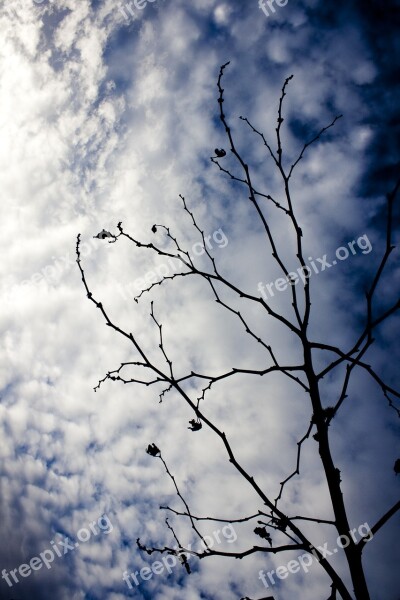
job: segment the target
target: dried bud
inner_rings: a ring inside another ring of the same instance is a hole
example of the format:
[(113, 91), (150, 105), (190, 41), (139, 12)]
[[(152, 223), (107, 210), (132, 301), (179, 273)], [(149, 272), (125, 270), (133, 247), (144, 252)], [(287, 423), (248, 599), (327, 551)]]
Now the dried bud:
[(147, 453), (152, 456), (155, 457), (161, 454), (161, 452), (157, 446), (153, 443), (151, 445), (150, 443), (146, 450)]
[(187, 428), (190, 429), (193, 431), (197, 431), (201, 429), (202, 427), (202, 423), (199, 421), (195, 421), (197, 420), (193, 419), (189, 421), (190, 425), (191, 426)]

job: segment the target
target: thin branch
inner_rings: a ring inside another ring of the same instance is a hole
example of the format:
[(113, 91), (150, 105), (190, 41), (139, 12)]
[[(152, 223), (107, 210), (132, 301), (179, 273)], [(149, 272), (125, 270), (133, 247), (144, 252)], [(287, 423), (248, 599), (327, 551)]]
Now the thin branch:
[(312, 139), (309, 142), (305, 143), (298, 158), (292, 165), (288, 174), (288, 178), (290, 178), (292, 174), (294, 169), (303, 157), (305, 152), (307, 148), (317, 141), (323, 134), (327, 130), (334, 126), (337, 121), (344, 116), (342, 114), (336, 116), (330, 124), (321, 129), (319, 133)]
[(261, 516), (269, 516), (259, 510), (256, 514), (246, 517), (235, 519), (224, 519), (212, 517), (202, 517), (196, 516), (192, 514), (190, 515), (185, 512), (180, 512), (168, 506), (160, 506), (160, 509), (164, 510), (168, 510), (178, 516), (183, 516), (190, 517), (195, 520), (200, 521), (209, 521), (225, 523), (240, 523), (249, 521), (255, 518), (259, 518)]
[(160, 342), (159, 347), (164, 356), (165, 360), (167, 363), (169, 368), (170, 374), (170, 378), (172, 379), (174, 378), (172, 366), (172, 362), (168, 357), (165, 351), (163, 340), (162, 328), (162, 324), (159, 323), (156, 318), (154, 314), (154, 304), (152, 300), (151, 305), (151, 317), (155, 323), (158, 328), (159, 332)]
[(282, 124), (284, 120), (282, 117), (282, 109), (284, 97), (286, 96), (286, 89), (290, 81), (294, 77), (291, 75), (287, 78), (286, 78), (282, 88), (279, 102), (278, 115), (278, 120), (277, 118), (278, 125), (276, 129), (277, 142), (278, 146), (277, 152), (278, 156), (278, 164), (280, 168), (282, 165), (283, 151), (281, 141), (281, 130)]
[(254, 206), (262, 223), (271, 247), (272, 255), (287, 278), (289, 274), (289, 272), (278, 254), (274, 239), (269, 226), (253, 192), (253, 187), (249, 167), (244, 161), (236, 148), (232, 135), (230, 127), (228, 124), (223, 108), (224, 96), (223, 98), (224, 90), (221, 84), (224, 71), (229, 62), (221, 66), (217, 85), (219, 92), (219, 96), (218, 100), (220, 108), (220, 119), (223, 124), (229, 140), (231, 151), (237, 159), (244, 170), (246, 183), (250, 194), (249, 199)]
[[(359, 348), (366, 338), (371, 341), (372, 339), (372, 332), (379, 324), (383, 322), (390, 316), (400, 309), (400, 299), (396, 301), (393, 305), (378, 317), (373, 320), (372, 313), (372, 301), (378, 285), (389, 257), (395, 246), (392, 244), (393, 232), (393, 206), (400, 187), (400, 177), (399, 179), (391, 192), (387, 194), (387, 218), (386, 245), (384, 253), (370, 287), (366, 294), (367, 302), (367, 322), (365, 327), (359, 338), (351, 350), (346, 353), (341, 353), (340, 358), (334, 361), (319, 374), (319, 379), (354, 354), (359, 351)], [(357, 361), (357, 358), (353, 360)]]
[[(339, 355), (345, 360), (350, 362), (366, 370), (375, 380), (379, 384), (383, 391), (389, 392), (399, 398), (400, 398), (400, 392), (389, 386), (378, 376), (373, 368), (368, 364), (360, 360), (359, 358), (355, 359), (349, 355), (342, 351), (337, 347), (327, 344), (311, 342), (311, 347), (329, 351), (330, 351)], [(324, 370), (317, 375), (318, 379), (323, 378), (328, 371)]]
[(268, 151), (274, 162), (277, 167), (279, 167), (279, 163), (271, 147), (267, 141), (263, 133), (255, 128), (252, 124), (247, 117), (240, 116), (239, 119), (240, 119), (247, 123), (247, 124), (251, 129), (254, 133), (261, 137), (263, 143), (268, 150)]
[[(184, 277), (196, 274), (196, 271), (187, 271), (185, 272), (175, 273), (172, 275), (167, 276), (163, 276), (160, 280), (152, 283), (149, 287), (145, 288), (138, 293), (133, 299), (137, 304), (139, 300), (144, 294), (148, 293), (158, 286), (162, 286), (165, 282), (169, 280), (173, 280), (179, 277)], [(176, 258), (180, 258), (178, 255)]]
[[(230, 552), (212, 549), (208, 549), (203, 552), (199, 552), (187, 547), (180, 547), (179, 551), (186, 554), (190, 554), (199, 558), (200, 559), (213, 556), (223, 556), (238, 559), (242, 559), (255, 553), (274, 554), (286, 551), (292, 551), (297, 550), (304, 551), (307, 549), (301, 544), (288, 544), (274, 547), (255, 546), (239, 552)], [(161, 547), (150, 547), (148, 548), (140, 544), (140, 548), (149, 554), (154, 552), (163, 553), (175, 553), (177, 551), (167, 546)]]
[[(387, 196), (387, 220), (386, 243), (385, 251), (378, 268), (374, 279), (369, 290), (366, 295), (367, 299), (367, 311), (368, 315), (367, 319), (368, 337), (370, 338), (372, 335), (373, 322), (372, 317), (372, 302), (374, 293), (380, 280), (390, 255), (395, 248), (392, 242), (393, 232), (393, 205), (400, 186), (400, 178), (394, 188)], [(384, 320), (386, 317), (384, 316), (380, 319)], [(398, 303), (400, 306), (400, 301)]]
[(280, 483), (280, 490), (278, 495), (275, 500), (275, 504), (276, 506), (282, 496), (283, 490), (286, 484), (295, 476), (300, 474), (300, 467), (301, 451), (302, 445), (305, 441), (305, 440), (309, 438), (311, 431), (314, 425), (314, 419), (311, 419), (309, 426), (304, 436), (300, 440), (297, 444), (297, 451), (296, 468), (285, 480)]
[[(374, 536), (396, 512), (400, 510), (400, 499), (380, 518), (370, 530)], [(359, 540), (357, 547), (361, 553), (365, 545), (368, 541), (368, 535)]]
[(330, 412), (327, 419), (327, 425), (329, 425), (331, 420), (334, 418), (342, 404), (347, 397), (347, 391), (349, 384), (351, 375), (353, 370), (357, 365), (357, 361), (365, 354), (369, 347), (373, 342), (373, 338), (369, 338), (365, 345), (359, 353), (356, 360), (346, 367), (346, 372), (340, 396), (337, 402), (333, 408)]
[(194, 520), (191, 515), (189, 507), (186, 501), (180, 491), (175, 478), (169, 470), (165, 460), (162, 456), (161, 451), (158, 457), (162, 462), (168, 475), (172, 481), (174, 485), (176, 492), (178, 496), (181, 500), (185, 507), (191, 523), (193, 529), (197, 535), (205, 545), (207, 548), (207, 544), (204, 540), (203, 536), (197, 528), (195, 524)]
[(129, 383), (137, 383), (148, 386), (152, 385), (158, 382), (165, 381), (159, 377), (151, 381), (145, 381), (139, 380), (134, 378), (127, 380), (120, 376), (119, 374), (124, 367), (129, 366), (140, 366), (144, 368), (150, 368), (149, 365), (139, 361), (140, 362), (130, 362), (122, 363), (119, 368), (108, 372), (104, 378), (99, 381), (96, 387), (94, 387), (94, 391), (96, 392), (106, 380), (117, 381), (122, 381), (124, 384)]
[(248, 324), (240, 312), (234, 309), (221, 299), (212, 281), (209, 280), (210, 287), (211, 287), (216, 299), (216, 302), (225, 308), (230, 312), (236, 315), (242, 323), (245, 329), (245, 332), (248, 334), (266, 349), (271, 357), (274, 363), (278, 370), (279, 370), (287, 376), (297, 382), (305, 391), (309, 391), (309, 388), (298, 378), (294, 376), (289, 372), (285, 370), (285, 367), (280, 366), (277, 361), (270, 345), (265, 343), (258, 335), (253, 332)]
[[(259, 196), (266, 199), (270, 200), (278, 209), (283, 211), (284, 213), (288, 214), (288, 210), (283, 206), (269, 194), (265, 194), (258, 191), (253, 187), (252, 191), (255, 196)], [(211, 157), (211, 161), (218, 166), (221, 172), (226, 174), (233, 180), (248, 186), (248, 182), (245, 180), (233, 175), (229, 170), (221, 166), (220, 162)], [(241, 116), (240, 118), (244, 120)]]
[(336, 526), (336, 522), (331, 520), (326, 520), (317, 518), (313, 518), (301, 516), (293, 516), (295, 517), (290, 517), (291, 520), (304, 520), (314, 522), (321, 524), (326, 524)]

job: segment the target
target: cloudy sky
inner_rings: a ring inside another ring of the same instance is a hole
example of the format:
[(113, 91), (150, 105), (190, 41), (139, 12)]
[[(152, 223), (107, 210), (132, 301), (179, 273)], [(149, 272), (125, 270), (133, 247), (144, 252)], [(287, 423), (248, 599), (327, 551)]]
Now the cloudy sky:
[[(138, 551), (136, 538), (151, 546), (175, 545), (160, 504), (185, 511), (161, 462), (145, 453), (146, 445), (156, 442), (194, 515), (236, 520), (266, 508), (230, 464), (222, 443), (207, 426), (194, 434), (187, 427), (194, 414), (176, 393), (167, 393), (159, 404), (160, 385), (149, 387), (106, 380), (95, 393), (99, 380), (123, 362), (139, 360), (130, 341), (106, 326), (102, 314), (87, 297), (75, 259), (76, 236), (81, 233), (82, 263), (90, 289), (114, 323), (137, 338), (158, 366), (166, 368), (149, 302), (163, 328), (164, 345), (179, 378), (194, 372), (217, 375), (233, 369), (266, 369), (272, 362), (267, 350), (247, 335), (239, 318), (216, 303), (208, 282), (180, 276), (147, 293), (136, 303), (133, 298), (157, 276), (174, 273), (174, 265), (120, 236), (116, 243), (92, 237), (104, 229), (116, 235), (118, 222), (132, 237), (168, 250), (172, 247), (161, 227), (152, 234), (153, 223), (166, 224), (200, 269), (213, 268), (201, 248), (201, 237), (182, 207), (181, 193), (208, 239), (208, 248), (222, 274), (252, 296), (280, 277), (259, 220), (243, 185), (230, 179), (210, 161), (216, 147), (230, 150), (219, 117), (217, 81), (220, 66), (230, 60), (224, 76), (225, 110), (239, 149), (251, 169), (256, 188), (284, 202), (281, 180), (263, 142), (239, 116), (247, 117), (276, 150), (275, 131), (279, 98), (284, 79), (293, 73), (285, 98), (282, 136), (285, 165), (296, 159), (304, 143), (339, 115), (344, 115), (304, 157), (293, 176), (292, 194), (310, 264), (325, 255), (332, 264), (337, 248), (347, 248), (333, 266), (312, 274), (313, 299), (310, 332), (315, 341), (351, 348), (365, 324), (365, 293), (385, 249), (385, 196), (394, 186), (399, 162), (398, 61), (400, 2), (292, 0), (263, 11), (256, 0), (140, 0), (141, 9), (111, 0), (0, 0), (0, 94), (1, 260), (0, 531), (0, 569), (9, 575), (0, 580), (0, 600), (121, 600), (125, 598), (238, 600), (243, 596), (258, 599), (273, 593), (275, 600), (326, 600), (330, 590), (328, 578), (316, 563), (266, 589), (257, 574), (286, 564), (300, 552), (243, 558), (191, 558), (191, 576), (180, 566), (128, 584), (121, 577), (153, 564), (157, 557)], [(276, 374), (264, 377), (240, 374), (213, 385), (202, 404), (204, 414), (226, 433), (237, 458), (272, 499), (278, 495), (281, 481), (295, 468), (296, 443), (306, 432), (311, 415), (308, 397), (297, 383)], [(400, 454), (398, 417), (368, 373), (359, 372), (353, 378), (346, 402), (330, 428), (334, 458), (341, 470), (351, 526), (372, 525), (398, 500), (400, 480), (392, 466)], [(286, 486), (280, 505), (289, 515), (333, 518), (315, 441), (311, 437), (304, 445), (301, 475)], [(399, 600), (399, 514), (365, 548), (366, 575), (374, 600)], [(223, 301), (242, 315), (283, 364), (301, 364), (299, 341), (266, 313), (220, 286)], [(378, 329), (368, 360), (389, 385), (397, 386), (399, 319), (395, 316)], [(262, 542), (254, 533), (255, 520), (228, 527), (207, 520), (198, 525), (219, 551), (240, 552)], [(291, 269), (297, 269), (293, 234), (285, 214), (264, 199), (262, 205), (281, 254)], [(399, 299), (400, 259), (396, 249), (379, 287), (374, 310), (383, 311)], [(337, 402), (345, 373), (342, 367), (320, 381), (324, 407)], [(168, 515), (182, 544), (199, 548), (187, 519)], [(302, 527), (314, 544), (336, 546), (331, 527)], [(290, 291), (272, 288), (271, 306), (292, 319)], [(46, 551), (54, 560), (14, 579), (8, 574)], [(219, 164), (241, 178), (240, 166), (229, 151)], [(205, 383), (197, 379), (185, 388), (195, 401)], [(349, 583), (341, 551), (331, 561)], [(333, 356), (316, 352), (316, 367), (323, 369)], [(69, 537), (71, 549), (59, 543)]]

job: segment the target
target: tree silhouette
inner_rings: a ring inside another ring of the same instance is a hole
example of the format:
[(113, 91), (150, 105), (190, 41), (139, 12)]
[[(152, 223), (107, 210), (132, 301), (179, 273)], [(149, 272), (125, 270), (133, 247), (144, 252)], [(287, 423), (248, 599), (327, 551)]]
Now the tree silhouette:
[[(277, 311), (264, 296), (248, 292), (224, 276), (207, 246), (205, 235), (184, 197), (180, 195), (183, 206), (203, 244), (210, 270), (200, 268), (167, 226), (160, 223), (152, 226), (155, 241), (162, 231), (175, 250), (169, 251), (156, 241), (146, 243), (134, 238), (124, 230), (121, 222), (117, 224), (118, 233), (100, 232), (99, 239), (110, 237), (109, 244), (124, 238), (137, 247), (145, 249), (160, 256), (179, 260), (186, 271), (164, 276), (141, 291), (136, 300), (168, 280), (192, 276), (201, 279), (211, 291), (215, 301), (241, 324), (245, 333), (269, 355), (269, 366), (263, 369), (249, 369), (237, 368), (215, 375), (193, 371), (177, 378), (164, 338), (162, 326), (151, 303), (150, 317), (159, 337), (159, 349), (167, 365), (164, 370), (150, 358), (135, 334), (121, 328), (111, 320), (103, 304), (92, 296), (82, 264), (79, 233), (76, 246), (77, 262), (88, 298), (101, 312), (107, 325), (132, 344), (139, 360), (123, 363), (100, 380), (95, 390), (107, 380), (150, 386), (163, 384), (160, 401), (173, 389), (192, 410), (195, 417), (189, 423), (189, 428), (198, 436), (202, 427), (207, 427), (220, 439), (229, 462), (258, 497), (264, 507), (255, 514), (236, 519), (194, 515), (185, 499), (158, 446), (153, 442), (147, 447), (147, 453), (161, 461), (184, 507), (182, 513), (168, 506), (160, 507), (178, 517), (187, 518), (194, 533), (204, 544), (204, 551), (195, 551), (182, 545), (172, 526), (165, 520), (177, 546), (145, 546), (137, 539), (138, 547), (149, 554), (164, 553), (177, 555), (189, 574), (188, 554), (203, 558), (222, 556), (240, 559), (253, 554), (273, 554), (296, 550), (314, 556), (331, 581), (330, 600), (340, 597), (344, 600), (369, 600), (370, 596), (362, 561), (362, 553), (366, 544), (400, 508), (400, 500), (391, 506), (359, 540), (354, 539), (342, 488), (341, 472), (332, 455), (331, 426), (348, 399), (349, 383), (356, 369), (365, 371), (380, 388), (395, 417), (400, 417), (400, 411), (397, 405), (400, 393), (387, 384), (369, 363), (365, 362), (367, 352), (373, 344), (375, 331), (400, 309), (400, 298), (392, 305), (382, 309), (376, 299), (379, 285), (393, 251), (393, 210), (400, 182), (387, 195), (386, 242), (382, 258), (366, 292), (364, 324), (350, 347), (344, 348), (315, 340), (310, 336), (309, 326), (311, 311), (310, 269), (305, 260), (303, 236), (291, 194), (291, 177), (311, 145), (317, 142), (326, 131), (334, 126), (341, 114), (305, 143), (295, 161), (288, 166), (283, 158), (282, 136), (284, 99), (291, 76), (285, 80), (279, 100), (276, 133), (277, 150), (273, 150), (265, 135), (255, 128), (247, 117), (239, 117), (260, 138), (281, 178), (284, 202), (256, 189), (249, 166), (238, 149), (224, 109), (224, 92), (222, 82), (227, 63), (220, 68), (218, 83), (219, 116), (227, 137), (226, 150), (216, 148), (211, 160), (221, 172), (246, 190), (249, 200), (259, 219), (275, 261), (291, 294), (292, 315)], [(264, 376), (275, 373), (293, 381), (308, 398), (309, 422), (307, 429), (298, 442), (294, 470), (281, 482), (278, 495), (274, 498), (270, 490), (264, 489), (246, 469), (235, 454), (227, 435), (207, 415), (207, 411), (202, 408), (205, 395), (216, 385), (240, 374)], [(286, 485), (294, 478), (300, 476), (304, 443), (312, 437), (316, 443), (331, 503), (332, 519), (323, 519), (316, 515), (289, 515), (280, 504)], [(281, 364), (272, 348), (250, 324), (243, 311), (235, 309), (223, 295), (223, 289), (241, 301), (249, 303), (264, 311), (266, 318), (276, 321), (289, 332), (302, 351), (302, 361), (298, 364)], [(259, 541), (243, 551), (231, 552), (210, 548), (199, 528), (201, 520), (225, 523), (258, 523), (252, 530)], [(315, 547), (302, 527), (303, 522), (332, 527), (347, 544), (342, 546), (351, 578), (351, 590), (333, 566), (324, 547)], [(284, 213), (294, 234), (299, 275), (288, 270), (266, 213), (265, 206)], [(336, 403), (327, 407), (320, 390), (321, 380), (344, 366), (344, 375)], [(126, 367), (139, 367), (149, 374), (148, 378), (124, 377)], [(235, 174), (227, 164), (227, 150), (241, 169), (242, 176)], [(195, 398), (189, 383), (206, 382), (200, 396)], [(331, 358), (321, 370), (315, 356), (317, 351)], [(396, 475), (400, 472), (400, 459), (396, 459), (394, 469)]]

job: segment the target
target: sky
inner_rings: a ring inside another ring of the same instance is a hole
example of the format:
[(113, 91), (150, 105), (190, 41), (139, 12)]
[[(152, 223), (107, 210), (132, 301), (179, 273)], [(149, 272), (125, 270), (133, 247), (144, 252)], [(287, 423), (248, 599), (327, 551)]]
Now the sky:
[[(125, 238), (94, 238), (103, 229), (117, 236), (119, 223), (134, 239), (171, 249), (163, 224), (203, 269), (213, 268), (180, 194), (208, 240), (208, 250), (224, 276), (251, 295), (267, 297), (274, 309), (291, 316), (291, 292), (277, 289), (280, 274), (247, 190), (210, 160), (216, 147), (227, 152), (218, 164), (242, 178), (219, 117), (217, 82), (220, 66), (230, 61), (223, 74), (224, 110), (239, 150), (251, 170), (255, 187), (283, 202), (282, 184), (264, 142), (240, 116), (246, 117), (275, 149), (275, 129), (282, 84), (291, 75), (283, 105), (282, 139), (284, 164), (291, 165), (305, 144), (338, 115), (343, 115), (305, 154), (292, 177), (292, 196), (312, 274), (310, 335), (316, 341), (351, 349), (365, 322), (365, 295), (385, 249), (386, 194), (395, 186), (399, 162), (399, 40), (400, 2), (293, 0), (260, 7), (257, 0), (137, 0), (138, 7), (110, 0), (0, 0), (0, 146), (1, 212), (0, 483), (0, 572), (0, 600), (122, 600), (129, 597), (160, 600), (230, 600), (273, 596), (275, 600), (327, 600), (330, 582), (318, 563), (264, 585), (258, 571), (269, 572), (299, 556), (299, 550), (273, 555), (252, 555), (240, 560), (224, 557), (190, 558), (191, 576), (180, 566), (153, 565), (163, 557), (138, 550), (137, 538), (149, 546), (172, 546), (175, 542), (165, 522), (166, 515), (184, 547), (200, 548), (187, 519), (159, 509), (160, 505), (186, 510), (160, 460), (145, 453), (149, 444), (156, 443), (193, 514), (230, 520), (253, 515), (266, 507), (234, 469), (221, 442), (207, 426), (194, 433), (187, 428), (195, 412), (173, 391), (159, 398), (163, 388), (105, 380), (95, 392), (98, 382), (124, 362), (138, 360), (131, 342), (106, 325), (101, 312), (89, 301), (75, 259), (77, 234), (81, 234), (81, 259), (89, 288), (115, 324), (136, 336), (157, 365), (164, 367), (157, 327), (150, 315), (152, 301), (157, 322), (162, 323), (165, 348), (180, 378), (193, 372), (216, 375), (235, 369), (268, 368), (272, 358), (245, 330), (237, 315), (217, 303), (207, 282), (196, 277), (176, 277), (133, 299), (156, 278), (176, 273), (176, 265)], [(204, 413), (225, 432), (238, 460), (273, 499), (295, 466), (297, 442), (307, 430), (310, 417), (309, 399), (299, 385), (277, 373), (263, 377), (239, 374), (215, 384), (202, 401)], [(340, 467), (350, 522), (359, 538), (398, 500), (400, 480), (392, 468), (400, 453), (398, 416), (367, 372), (355, 372), (346, 401), (330, 428), (333, 457)], [(301, 474), (286, 485), (280, 505), (288, 514), (333, 518), (316, 442), (310, 437), (303, 446)], [(374, 600), (399, 600), (399, 513), (364, 548), (366, 577)], [(291, 333), (255, 305), (220, 286), (221, 299), (242, 315), (283, 364), (301, 364), (301, 349)], [(365, 360), (393, 387), (398, 386), (400, 316), (395, 315), (376, 330), (376, 339)], [(262, 542), (254, 533), (255, 519), (232, 525), (203, 520), (199, 526), (217, 551), (239, 552)], [(285, 215), (264, 198), (262, 206), (282, 256), (292, 269), (297, 269), (293, 234)], [(374, 310), (383, 311), (399, 298), (400, 266), (398, 247), (393, 253), (378, 288)], [(342, 367), (320, 381), (325, 407), (338, 401), (345, 372)], [(303, 522), (302, 527), (315, 545), (337, 546), (332, 527)], [(342, 550), (331, 556), (332, 563), (349, 583)], [(186, 386), (190, 398), (198, 397), (204, 384), (199, 378)], [(318, 350), (314, 360), (321, 371), (333, 357)], [(142, 372), (126, 370), (127, 378), (143, 376)], [(122, 574), (138, 573), (138, 583)], [(394, 225), (399, 221), (398, 203), (394, 210)]]

